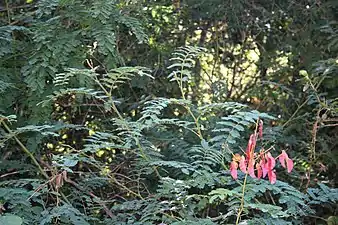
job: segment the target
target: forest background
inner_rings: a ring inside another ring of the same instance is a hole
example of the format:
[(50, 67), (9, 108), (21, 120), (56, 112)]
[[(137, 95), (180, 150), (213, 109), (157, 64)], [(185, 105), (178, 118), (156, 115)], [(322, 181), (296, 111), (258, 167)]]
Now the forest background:
[(38, 224), (93, 225), (161, 224), (188, 225), (236, 224), (338, 224), (338, 115), (338, 0), (171, 0), (25, 0), (1, 0), (0, 8), (0, 225)]

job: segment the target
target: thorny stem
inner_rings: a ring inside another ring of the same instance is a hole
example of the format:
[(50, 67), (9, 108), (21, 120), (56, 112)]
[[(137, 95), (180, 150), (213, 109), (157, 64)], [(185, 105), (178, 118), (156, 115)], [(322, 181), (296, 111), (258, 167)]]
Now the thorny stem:
[(238, 212), (236, 221), (236, 225), (238, 225), (238, 224), (240, 220), (240, 218), (244, 208), (244, 200), (245, 192), (246, 184), (248, 173), (246, 173), (243, 184), (242, 189), (241, 203), (240, 208)]

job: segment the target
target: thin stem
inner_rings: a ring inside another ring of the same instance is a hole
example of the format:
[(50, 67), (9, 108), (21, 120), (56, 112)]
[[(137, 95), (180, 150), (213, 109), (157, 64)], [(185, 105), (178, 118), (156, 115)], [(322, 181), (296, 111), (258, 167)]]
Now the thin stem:
[(8, 0), (5, 0), (5, 5), (8, 19), (8, 22), (10, 25), (11, 21), (10, 16), (10, 12), (9, 9), (10, 11), (9, 7)]
[[(15, 140), (19, 145), (27, 156), (31, 159), (33, 163), (38, 169), (43, 176), (50, 182), (50, 178), (48, 175), (40, 165), (38, 161), (36, 160), (34, 156), (25, 146), (16, 136), (13, 132), (8, 126), (3, 119), (2, 121), (1, 119), (1, 123), (10, 135), (14, 137)], [(61, 191), (60, 193), (61, 195), (68, 204), (71, 205), (70, 201), (67, 198)]]
[[(34, 156), (25, 146), (16, 136), (13, 132), (8, 126), (3, 119), (2, 121), (1, 119), (1, 124), (2, 124), (9, 134), (13, 136), (15, 140), (26, 154), (33, 162), (35, 166), (36, 166), (42, 175), (50, 182), (50, 178), (48, 175), (40, 165), (38, 161), (36, 160)], [(65, 195), (61, 192), (60, 193), (61, 195), (68, 204), (71, 204)]]
[(309, 217), (318, 219), (322, 220), (326, 222), (328, 222), (328, 220), (324, 218), (318, 216), (312, 215), (306, 215)]
[(292, 121), (297, 114), (305, 105), (309, 100), (309, 98), (305, 100), (296, 110), (289, 119), (289, 120), (282, 125), (282, 127), (284, 127)]
[[(312, 89), (315, 93), (316, 98), (319, 104), (324, 108), (326, 107), (326, 104), (322, 102), (317, 92), (319, 91), (317, 90), (325, 78), (325, 76), (316, 84), (318, 85), (313, 84), (313, 83), (310, 78), (307, 80), (309, 85), (310, 85)], [(300, 105), (292, 115), (287, 122), (282, 125), (284, 127), (293, 120), (293, 119), (299, 111), (299, 110), (305, 106), (310, 99), (310, 97), (309, 97)]]
[(242, 189), (241, 203), (240, 208), (238, 212), (236, 221), (236, 225), (238, 225), (238, 224), (240, 220), (240, 218), (244, 208), (244, 199), (246, 184), (248, 173), (246, 173)]
[(5, 122), (6, 121), (1, 121), (2, 124), (9, 134), (13, 136), (15, 140), (19, 145), (27, 156), (31, 159), (36, 166), (44, 177), (47, 179), (49, 179), (49, 177), (45, 171), (43, 169), (35, 158), (34, 156), (24, 145), (16, 136), (8, 126)]
[(192, 117), (195, 123), (195, 125), (197, 129), (197, 133), (198, 137), (202, 140), (203, 138), (200, 127), (200, 125), (197, 118), (196, 118), (190, 108), (191, 107), (186, 106), (188, 107), (186, 107), (189, 113)]
[[(185, 106), (186, 109), (193, 119), (197, 130), (197, 135), (202, 141), (203, 137), (202, 134), (198, 120), (195, 116), (191, 110), (189, 106)], [(186, 99), (183, 88), (183, 76), (181, 71), (181, 76), (182, 77), (178, 78), (176, 72), (174, 75), (176, 79), (178, 85), (180, 89), (181, 95), (183, 100), (187, 100)], [(181, 70), (182, 72), (184, 68), (184, 67), (182, 65)]]
[[(117, 108), (113, 100), (112, 95), (111, 93), (106, 90), (106, 89), (97, 78), (96, 76), (95, 79), (96, 77), (95, 81), (107, 96), (111, 104), (113, 110), (121, 121), (127, 130), (131, 133), (132, 133), (130, 128), (121, 114)], [(142, 158), (146, 159), (144, 160), (149, 160), (144, 151), (143, 147), (142, 147), (138, 138), (139, 137), (134, 136), (136, 143), (136, 144), (140, 151)], [(160, 178), (161, 177), (156, 167), (154, 166), (153, 168), (156, 174), (156, 176)]]

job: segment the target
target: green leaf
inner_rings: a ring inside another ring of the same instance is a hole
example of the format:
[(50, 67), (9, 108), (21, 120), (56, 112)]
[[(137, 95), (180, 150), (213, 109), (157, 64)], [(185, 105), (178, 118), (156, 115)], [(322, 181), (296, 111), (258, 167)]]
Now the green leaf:
[(64, 164), (64, 166), (71, 167), (75, 166), (78, 162), (78, 160), (74, 160), (70, 159), (66, 158), (68, 159), (65, 159)]
[(338, 217), (336, 216), (330, 216), (327, 221), (328, 223), (328, 225), (338, 225)]
[(1, 216), (0, 219), (0, 225), (21, 225), (23, 222), (22, 218), (19, 217), (15, 215), (4, 215), (6, 216)]
[(217, 188), (219, 189), (216, 189), (210, 192), (209, 195), (211, 195), (210, 200), (209, 198), (209, 203), (212, 203), (216, 201), (214, 200), (220, 199), (222, 201), (228, 197), (226, 196), (233, 196), (234, 192), (230, 190), (222, 188)]
[(208, 149), (209, 148), (208, 143), (206, 140), (202, 139), (201, 144), (204, 149)]

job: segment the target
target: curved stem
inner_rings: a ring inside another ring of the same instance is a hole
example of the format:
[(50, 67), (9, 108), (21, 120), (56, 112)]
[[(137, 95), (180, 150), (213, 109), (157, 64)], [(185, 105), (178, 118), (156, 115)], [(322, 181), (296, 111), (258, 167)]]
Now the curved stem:
[(32, 161), (39, 170), (43, 176), (47, 179), (49, 179), (49, 176), (47, 174), (40, 165), (38, 161), (36, 160), (34, 156), (25, 146), (16, 136), (13, 132), (8, 126), (5, 122), (6, 121), (1, 121), (2, 124), (9, 134), (13, 136), (15, 140), (22, 149), (24, 152)]
[(248, 173), (246, 173), (244, 180), (243, 186), (242, 189), (241, 203), (240, 208), (237, 215), (236, 224), (237, 225), (239, 224), (240, 218), (244, 208), (244, 199), (246, 184)]
[(197, 118), (195, 116), (191, 110), (190, 107), (187, 106), (186, 108), (193, 119), (195, 123), (195, 125), (197, 129), (197, 136), (202, 140), (203, 138), (200, 127), (200, 125)]

